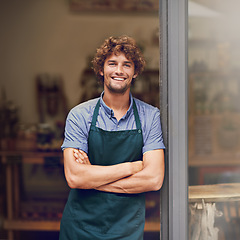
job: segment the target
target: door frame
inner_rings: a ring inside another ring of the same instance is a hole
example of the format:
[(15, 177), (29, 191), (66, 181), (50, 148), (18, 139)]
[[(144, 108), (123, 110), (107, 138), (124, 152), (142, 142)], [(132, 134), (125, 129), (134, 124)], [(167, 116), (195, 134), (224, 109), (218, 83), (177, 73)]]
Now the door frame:
[(187, 106), (188, 94), (187, 77), (188, 71), (187, 50), (188, 28), (188, 0), (159, 0), (160, 41), (160, 106), (163, 135), (166, 148), (165, 153), (165, 163), (166, 167), (164, 183), (161, 192), (160, 216), (161, 220), (161, 228), (160, 239), (163, 240), (188, 240), (188, 136), (187, 130), (188, 128), (188, 110)]

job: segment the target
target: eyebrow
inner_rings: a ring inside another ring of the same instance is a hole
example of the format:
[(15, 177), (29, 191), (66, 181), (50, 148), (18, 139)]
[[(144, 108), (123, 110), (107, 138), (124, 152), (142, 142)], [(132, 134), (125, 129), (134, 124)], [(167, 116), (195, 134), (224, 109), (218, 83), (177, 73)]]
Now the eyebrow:
[(133, 62), (129, 61), (124, 61), (124, 63), (128, 63), (133, 64)]
[[(124, 61), (124, 63), (134, 64), (133, 63), (132, 61)], [(112, 62), (118, 62), (115, 60), (108, 60), (107, 62), (111, 63)]]

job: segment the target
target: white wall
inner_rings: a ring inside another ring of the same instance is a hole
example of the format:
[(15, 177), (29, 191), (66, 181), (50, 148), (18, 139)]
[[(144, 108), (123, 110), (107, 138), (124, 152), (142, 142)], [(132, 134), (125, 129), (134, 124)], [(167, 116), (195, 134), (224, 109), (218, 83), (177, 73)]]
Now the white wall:
[(74, 14), (70, 12), (67, 0), (27, 0), (15, 1), (1, 0), (0, 7), (0, 86), (5, 88), (8, 99), (13, 101), (20, 107), (20, 118), (23, 123), (33, 123), (38, 122), (38, 116), (36, 107), (35, 84), (35, 79), (36, 75), (42, 73), (61, 74), (64, 80), (65, 90), (70, 108), (78, 103), (81, 92), (79, 80), (82, 71), (86, 66), (86, 60), (89, 55), (93, 55), (96, 49), (102, 42), (107, 37), (111, 35), (119, 35), (126, 34), (135, 38), (146, 46), (145, 55), (153, 67), (158, 67), (158, 59), (159, 55), (157, 46), (152, 44), (152, 36), (158, 27), (158, 15), (146, 15), (134, 14), (130, 15), (114, 14)]

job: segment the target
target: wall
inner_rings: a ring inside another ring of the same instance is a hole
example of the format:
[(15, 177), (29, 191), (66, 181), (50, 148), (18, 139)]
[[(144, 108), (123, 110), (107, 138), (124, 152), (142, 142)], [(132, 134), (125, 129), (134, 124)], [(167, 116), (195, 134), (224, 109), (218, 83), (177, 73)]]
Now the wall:
[(78, 103), (81, 92), (79, 81), (82, 70), (86, 67), (88, 57), (94, 54), (95, 50), (102, 42), (107, 37), (111, 35), (118, 35), (127, 34), (137, 39), (137, 41), (145, 46), (145, 54), (150, 66), (157, 69), (159, 54), (157, 45), (152, 44), (152, 39), (158, 28), (158, 18), (157, 14), (153, 15), (147, 14), (128, 14), (128, 15), (109, 13), (100, 14), (96, 13), (74, 14), (69, 10), (68, 0), (28, 0), (14, 1), (2, 0), (0, 4), (0, 79), (0, 87), (4, 87), (6, 91), (7, 99), (14, 101), (20, 109), (20, 118), (23, 123), (35, 123), (39, 121), (36, 105), (35, 84), (35, 79), (36, 75), (42, 73), (57, 74), (61, 74), (64, 80), (65, 90), (68, 102), (69, 109)]

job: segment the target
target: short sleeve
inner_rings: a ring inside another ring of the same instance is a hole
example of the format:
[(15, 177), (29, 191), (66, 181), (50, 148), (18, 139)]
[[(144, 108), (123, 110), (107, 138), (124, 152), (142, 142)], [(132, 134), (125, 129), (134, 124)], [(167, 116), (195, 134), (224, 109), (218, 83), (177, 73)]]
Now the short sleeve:
[(88, 132), (86, 120), (83, 116), (83, 115), (78, 112), (71, 110), (68, 115), (66, 121), (65, 130), (65, 134), (63, 143), (61, 147), (63, 151), (66, 148), (73, 148), (80, 149), (88, 153), (88, 146), (87, 142), (88, 136)]
[(147, 120), (147, 124), (149, 124), (149, 130), (146, 136), (144, 143), (143, 149), (143, 153), (147, 152), (148, 151), (159, 149), (165, 149), (165, 147), (163, 141), (163, 137), (162, 130), (161, 126), (160, 113), (159, 109), (156, 110), (156, 107), (154, 113), (152, 120), (152, 121)]

